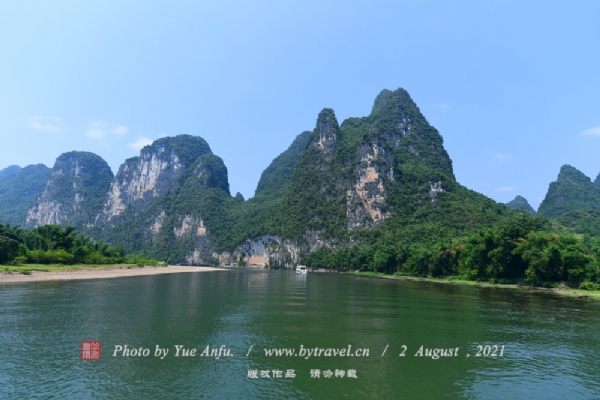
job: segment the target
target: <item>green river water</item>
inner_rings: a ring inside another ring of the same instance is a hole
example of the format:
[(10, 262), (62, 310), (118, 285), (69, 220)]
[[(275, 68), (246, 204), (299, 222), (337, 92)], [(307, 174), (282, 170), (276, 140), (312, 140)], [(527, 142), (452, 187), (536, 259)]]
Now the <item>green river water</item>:
[[(328, 273), (297, 274), (291, 271), (231, 270), (106, 279), (0, 285), (0, 398), (93, 399), (238, 399), (336, 398), (385, 399), (600, 399), (600, 302), (515, 290), (366, 278)], [(101, 342), (101, 359), (96, 361), (81, 360), (80, 343), (86, 340)], [(266, 355), (266, 350), (287, 348), (303, 355)], [(123, 355), (124, 345), (129, 350), (148, 349), (148, 355)], [(425, 349), (443, 349), (446, 356), (433, 359)], [(169, 350), (164, 358), (155, 355), (156, 347)], [(184, 350), (196, 349), (196, 355), (182, 356)], [(183, 346), (176, 357), (176, 346)]]

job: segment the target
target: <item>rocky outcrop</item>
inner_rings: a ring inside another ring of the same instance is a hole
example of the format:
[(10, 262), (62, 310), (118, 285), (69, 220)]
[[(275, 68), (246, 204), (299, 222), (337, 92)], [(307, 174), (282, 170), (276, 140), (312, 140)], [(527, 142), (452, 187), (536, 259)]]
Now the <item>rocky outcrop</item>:
[[(274, 235), (266, 235), (253, 239), (248, 239), (232, 252), (211, 252), (205, 247), (197, 247), (186, 255), (186, 263), (192, 265), (205, 265), (216, 264), (225, 266), (252, 267), (267, 268), (265, 267), (286, 268), (291, 268), (298, 259), (303, 249), (291, 240), (283, 240), (279, 237)], [(200, 243), (196, 240), (196, 247), (199, 244), (207, 244), (206, 242)]]
[(346, 195), (348, 223), (348, 229), (361, 229), (379, 226), (384, 219), (390, 216), (390, 211), (384, 209), (388, 185), (394, 182), (394, 154), (379, 143), (381, 142), (375, 129), (369, 135), (370, 141), (362, 143), (358, 150), (355, 172), (356, 181), (352, 184)]
[(153, 220), (152, 219), (151, 223), (149, 227), (149, 231), (153, 234), (152, 235), (154, 239), (159, 232), (164, 222), (166, 214), (164, 210), (160, 209), (160, 210)]
[[(208, 145), (202, 138), (185, 135), (173, 137), (169, 137), (156, 140), (152, 145), (144, 147), (139, 156), (128, 159), (121, 166), (111, 185), (101, 213), (96, 216), (95, 224), (99, 226), (113, 225), (115, 218), (121, 216), (126, 210), (132, 213), (137, 214), (149, 208), (155, 198), (165, 194), (171, 190), (179, 177), (190, 163), (203, 154), (211, 153)], [(183, 156), (184, 151), (188, 156)]]
[(436, 201), (438, 194), (438, 193), (443, 192), (445, 191), (443, 187), (442, 186), (442, 182), (440, 181), (432, 181), (431, 180), (430, 185), (429, 195), (432, 203)]
[(336, 143), (340, 134), (339, 126), (333, 110), (329, 108), (326, 108), (321, 111), (318, 117), (316, 127), (313, 136), (311, 136), (311, 145), (321, 150), (322, 151), (326, 161), (331, 161)]
[(45, 186), (35, 205), (28, 210), (25, 223), (28, 228), (49, 224), (57, 224), (83, 226), (98, 212), (102, 204), (102, 200), (109, 187), (113, 174), (108, 165), (101, 157), (89, 152), (71, 152), (60, 155), (51, 171)]

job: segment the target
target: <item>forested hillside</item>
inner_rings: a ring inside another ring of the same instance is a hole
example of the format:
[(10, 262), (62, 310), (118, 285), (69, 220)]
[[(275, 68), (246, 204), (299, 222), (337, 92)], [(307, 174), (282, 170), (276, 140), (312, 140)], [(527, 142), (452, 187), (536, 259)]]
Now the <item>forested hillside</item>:
[(545, 198), (540, 205), (538, 212), (539, 215), (549, 218), (557, 218), (563, 216), (569, 212), (579, 210), (595, 210), (600, 211), (600, 187), (592, 183), (589, 177), (570, 165), (563, 165), (556, 181), (551, 183)]
[(42, 164), (30, 165), (23, 168), (15, 166), (9, 167), (1, 171), (0, 182), (0, 221), (13, 225), (24, 225), (27, 211), (34, 203), (44, 187), (48, 178), (50, 172), (49, 168)]

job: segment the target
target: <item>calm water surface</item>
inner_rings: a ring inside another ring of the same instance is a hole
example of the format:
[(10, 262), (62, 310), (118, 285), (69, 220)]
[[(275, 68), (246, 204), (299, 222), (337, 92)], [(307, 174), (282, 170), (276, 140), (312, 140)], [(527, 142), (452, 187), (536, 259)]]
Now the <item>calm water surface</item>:
[[(600, 399), (600, 303), (521, 291), (360, 278), (342, 275), (310, 273), (306, 276), (284, 271), (235, 270), (65, 282), (48, 282), (0, 285), (0, 398), (26, 399), (101, 398), (177, 399), (196, 398), (234, 399), (239, 398), (340, 398), (413, 399), (463, 398), (474, 399)], [(331, 357), (265, 356), (265, 348), (289, 348), (299, 350), (301, 345), (307, 348), (369, 349), (369, 357)], [(99, 340), (102, 344), (102, 358), (98, 361), (80, 361), (80, 341)], [(419, 348), (459, 348), (458, 357), (414, 357)], [(116, 345), (151, 349), (148, 357), (113, 356)], [(503, 357), (477, 357), (478, 345), (504, 346)], [(232, 357), (200, 357), (201, 352), (225, 345)], [(175, 357), (175, 345), (199, 349), (195, 357)], [(324, 372), (355, 370), (357, 378), (337, 377), (325, 378)], [(170, 350), (164, 360), (154, 356), (156, 345)], [(311, 370), (321, 370), (321, 378), (311, 378)], [(273, 378), (273, 370), (282, 371), (283, 378)], [(257, 371), (258, 379), (248, 378), (248, 371)], [(295, 377), (285, 378), (286, 371), (294, 369)], [(260, 371), (270, 371), (269, 378), (260, 378)]]

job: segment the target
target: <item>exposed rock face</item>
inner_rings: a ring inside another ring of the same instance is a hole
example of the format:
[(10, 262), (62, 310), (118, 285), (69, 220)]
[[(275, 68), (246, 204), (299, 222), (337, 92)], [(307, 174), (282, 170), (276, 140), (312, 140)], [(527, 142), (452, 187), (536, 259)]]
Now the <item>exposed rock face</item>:
[(180, 227), (175, 227), (173, 228), (174, 234), (176, 237), (180, 237), (190, 233), (191, 232), (192, 224), (192, 216), (190, 215), (185, 215), (182, 219)]
[(69, 224), (81, 226), (91, 219), (89, 218), (100, 210), (103, 198), (109, 187), (113, 174), (108, 165), (103, 159), (93, 153), (85, 152), (71, 152), (60, 155), (51, 171), (46, 184), (35, 205), (28, 210), (25, 225), (29, 228), (47, 224)]
[[(283, 240), (279, 237), (274, 235), (265, 235), (254, 239), (248, 239), (233, 251), (219, 253), (207, 251), (207, 247), (201, 248), (197, 247), (186, 256), (186, 263), (192, 265), (205, 265), (213, 263), (221, 265), (236, 266), (265, 267), (278, 267), (291, 268), (294, 262), (298, 260), (302, 248), (290, 240)], [(196, 245), (200, 244), (196, 241)]]
[(333, 110), (328, 108), (321, 110), (314, 133), (316, 134), (311, 137), (311, 144), (323, 151), (324, 156), (327, 161), (331, 161), (333, 151), (340, 133), (339, 130), (339, 126)]
[(31, 228), (42, 225), (55, 224), (60, 224), (67, 221), (67, 217), (66, 219), (67, 212), (61, 212), (61, 204), (58, 202), (45, 200), (39, 203), (28, 211), (26, 219), (26, 227)]
[(156, 152), (142, 154), (138, 160), (131, 159), (121, 166), (117, 178), (111, 185), (108, 199), (104, 208), (104, 213), (109, 221), (112, 217), (120, 215), (127, 206), (133, 203), (137, 200), (151, 199), (165, 193), (169, 189), (172, 182), (179, 174), (182, 169), (182, 165), (176, 154), (172, 151), (165, 155), (165, 147), (159, 147)]
[(201, 217), (192, 218), (191, 216), (186, 216), (180, 229), (174, 234), (182, 236), (186, 234), (192, 237), (192, 247), (186, 251), (185, 258), (186, 264), (193, 265), (208, 265), (221, 264), (221, 262), (216, 263), (215, 260), (219, 258), (218, 254), (213, 251), (213, 244), (211, 239), (211, 235)]
[(152, 233), (154, 239), (159, 232), (164, 222), (166, 213), (165, 212), (162, 208), (153, 220), (149, 228), (149, 229)]
[(187, 249), (194, 249), (194, 241), (204, 254), (212, 246), (204, 222), (200, 216), (200, 210), (205, 208), (206, 197), (211, 198), (207, 191), (215, 190), (226, 197), (230, 196), (226, 168), (220, 158), (212, 154), (207, 143), (200, 137), (185, 135), (180, 136), (163, 138), (142, 149), (140, 156), (129, 159), (121, 166), (117, 175), (111, 185), (102, 210), (95, 218), (95, 227), (99, 230), (98, 236), (110, 242), (126, 242), (125, 246), (130, 250), (143, 250), (162, 259), (175, 259), (181, 262)]
[[(102, 212), (97, 215), (95, 222), (98, 226), (111, 225), (114, 218), (120, 216), (126, 210), (137, 213), (144, 211), (149, 207), (153, 199), (165, 194), (171, 190), (177, 179), (189, 164), (189, 157), (182, 157), (181, 153), (186, 151), (196, 152), (194, 159), (203, 154), (211, 152), (209, 146), (202, 138), (184, 135), (173, 138), (169, 137), (160, 139), (142, 149), (140, 156), (131, 158), (125, 161), (110, 186), (109, 192), (104, 204)], [(184, 141), (189, 141), (191, 145), (189, 150), (185, 148)]]
[(442, 182), (440, 181), (436, 181), (438, 182), (431, 181), (433, 182), (430, 182), (431, 187), (429, 193), (430, 198), (432, 203), (437, 199), (438, 193), (443, 192), (445, 191), (442, 186)]
[(364, 142), (359, 148), (357, 157), (358, 161), (355, 168), (356, 180), (347, 192), (347, 212), (349, 229), (359, 229), (377, 226), (391, 213), (383, 210), (387, 193), (387, 186), (394, 181), (394, 158), (393, 153), (385, 149), (385, 147), (380, 145), (380, 140), (375, 131), (370, 133), (371, 143)]

